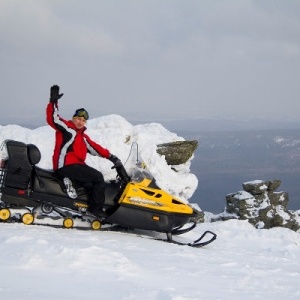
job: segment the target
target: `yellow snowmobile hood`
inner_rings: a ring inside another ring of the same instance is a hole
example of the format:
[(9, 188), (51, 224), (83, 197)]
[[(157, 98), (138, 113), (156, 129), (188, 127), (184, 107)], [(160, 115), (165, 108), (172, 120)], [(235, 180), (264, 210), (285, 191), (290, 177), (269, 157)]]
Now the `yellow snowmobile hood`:
[(160, 189), (149, 187), (151, 180), (144, 178), (142, 182), (137, 183), (132, 181), (128, 183), (121, 196), (119, 200), (119, 204), (124, 204), (133, 205), (138, 207), (162, 211), (169, 213), (175, 213), (193, 215), (193, 210), (191, 206), (183, 202), (183, 201)]

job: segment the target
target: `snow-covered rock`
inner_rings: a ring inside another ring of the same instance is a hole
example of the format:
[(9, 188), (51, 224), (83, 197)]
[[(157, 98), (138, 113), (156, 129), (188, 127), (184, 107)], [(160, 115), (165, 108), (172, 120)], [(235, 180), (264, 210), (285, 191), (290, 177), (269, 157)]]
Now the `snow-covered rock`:
[(299, 215), (299, 211), (294, 212), (287, 209), (288, 199), (288, 193), (282, 191), (278, 192), (274, 191), (280, 186), (281, 182), (280, 180), (263, 181), (264, 180), (255, 180), (253, 181), (243, 183), (243, 187), (244, 191), (239, 191), (235, 193), (229, 194), (226, 197), (226, 205), (224, 213), (227, 213), (227, 218), (223, 213), (222, 218), (225, 219), (236, 217), (235, 218), (243, 220), (247, 220), (258, 228), (270, 228), (279, 226), (289, 228), (296, 231), (300, 229)]

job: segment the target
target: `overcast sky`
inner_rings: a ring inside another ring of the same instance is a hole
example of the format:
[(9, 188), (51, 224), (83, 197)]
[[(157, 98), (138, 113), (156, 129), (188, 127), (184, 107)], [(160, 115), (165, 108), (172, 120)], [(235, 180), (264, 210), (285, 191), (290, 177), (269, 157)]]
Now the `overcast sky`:
[(85, 107), (93, 118), (109, 114), (119, 114), (127, 118), (151, 116), (202, 118), (213, 117), (249, 117), (258, 116), (270, 118), (281, 116), (285, 118), (297, 118), (300, 110), (299, 92), (300, 66), (300, 0), (104, 0), (0, 0), (0, 34), (1, 124), (10, 123), (40, 122), (44, 126), (45, 110), (51, 85), (59, 84), (64, 95), (60, 102), (60, 113), (68, 119), (76, 108)]

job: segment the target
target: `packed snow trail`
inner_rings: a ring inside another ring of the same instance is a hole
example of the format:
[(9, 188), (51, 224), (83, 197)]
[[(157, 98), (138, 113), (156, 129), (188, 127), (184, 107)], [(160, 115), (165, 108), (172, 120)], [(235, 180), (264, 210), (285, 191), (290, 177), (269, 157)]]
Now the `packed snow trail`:
[(267, 230), (257, 230), (245, 221), (232, 220), (225, 222), (207, 223), (201, 224), (193, 231), (186, 234), (190, 239), (206, 230), (212, 230), (218, 234), (217, 240), (203, 248), (194, 248), (164, 243), (148, 238), (141, 238), (137, 235), (118, 232), (107, 232), (52, 228), (44, 226), (0, 223), (0, 256), (1, 268), (0, 283), (1, 297), (13, 299), (79, 299), (83, 297), (90, 299), (170, 299), (300, 299), (300, 235), (288, 229), (278, 228)]

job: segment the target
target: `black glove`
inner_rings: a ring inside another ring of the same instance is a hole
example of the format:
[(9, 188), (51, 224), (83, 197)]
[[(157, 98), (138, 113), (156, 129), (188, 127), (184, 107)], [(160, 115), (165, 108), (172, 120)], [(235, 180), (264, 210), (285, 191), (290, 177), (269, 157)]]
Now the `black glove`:
[(63, 92), (62, 94), (59, 94), (59, 86), (57, 85), (53, 85), (50, 89), (50, 102), (53, 103), (57, 103), (57, 101), (63, 96)]
[(117, 168), (122, 166), (122, 164), (121, 160), (117, 157), (114, 155), (112, 153), (108, 159), (115, 165), (112, 167)]

